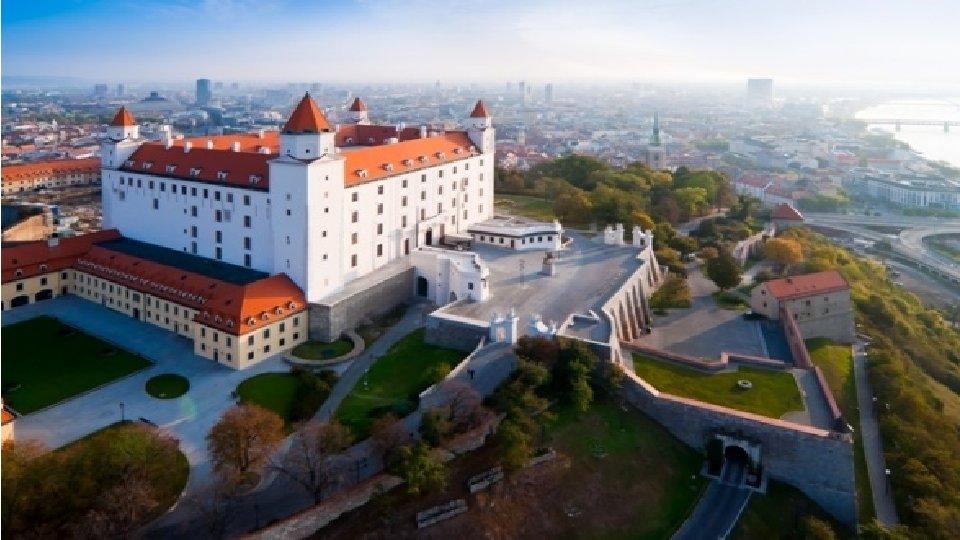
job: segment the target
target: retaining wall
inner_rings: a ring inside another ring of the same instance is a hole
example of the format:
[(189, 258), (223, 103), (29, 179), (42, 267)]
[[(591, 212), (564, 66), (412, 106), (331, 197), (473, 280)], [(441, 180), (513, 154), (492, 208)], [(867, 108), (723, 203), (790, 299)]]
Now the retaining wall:
[(346, 296), (337, 298), (330, 303), (311, 303), (309, 307), (310, 339), (328, 342), (336, 340), (345, 330), (355, 328), (364, 319), (387, 312), (400, 304), (409, 300), (413, 293), (415, 268), (407, 267), (370, 287)]
[(463, 317), (437, 312), (429, 315), (426, 323), (425, 340), (428, 344), (466, 351), (471, 351), (481, 339), (485, 339), (489, 333), (489, 323)]
[(848, 435), (769, 418), (659, 392), (633, 373), (626, 371), (623, 392), (626, 400), (653, 418), (686, 444), (705, 452), (705, 444), (712, 435), (724, 434), (754, 441), (761, 445), (763, 470), (771, 478), (786, 482), (798, 488), (840, 521), (855, 529), (857, 516), (852, 437)]

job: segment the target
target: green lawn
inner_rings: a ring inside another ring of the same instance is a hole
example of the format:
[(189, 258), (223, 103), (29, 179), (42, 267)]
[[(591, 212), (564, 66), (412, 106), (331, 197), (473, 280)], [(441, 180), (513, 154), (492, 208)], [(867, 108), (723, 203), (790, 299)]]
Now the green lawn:
[[(827, 338), (815, 338), (804, 341), (814, 364), (820, 367), (839, 407), (847, 422), (859, 429), (860, 422), (855, 380), (850, 346), (837, 344)], [(868, 523), (875, 514), (862, 440), (859, 434), (854, 434), (855, 466), (859, 517), (860, 523)]]
[[(805, 410), (794, 376), (790, 373), (759, 368), (741, 367), (737, 372), (712, 374), (634, 354), (634, 372), (656, 388), (664, 392), (779, 419), (786, 412)], [(741, 390), (736, 383), (741, 379), (752, 381), (753, 387), (748, 390)]]
[(799, 540), (812, 537), (807, 535), (804, 525), (805, 518), (812, 516), (830, 524), (838, 538), (852, 538), (851, 533), (841, 524), (833, 519), (824, 510), (798, 490), (786, 484), (771, 480), (765, 495), (753, 494), (747, 506), (729, 537), (734, 540), (749, 540), (762, 539), (766, 540), (791, 539)]
[(725, 309), (737, 310), (745, 308), (749, 306), (749, 302), (735, 293), (730, 291), (717, 291), (711, 294), (715, 300), (717, 305)]
[(150, 362), (66, 325), (50, 317), (44, 316), (2, 328), (2, 361), (3, 398), (6, 403), (21, 414), (28, 414), (150, 366)]
[(190, 385), (189, 380), (182, 376), (175, 374), (163, 374), (152, 377), (145, 383), (145, 389), (148, 394), (159, 399), (173, 399), (181, 396), (189, 390)]
[[(569, 406), (558, 409), (556, 420), (548, 425), (545, 442), (573, 460), (566, 478), (569, 483), (568, 497), (593, 500), (580, 502), (574, 506), (591, 508), (591, 515), (601, 511), (601, 518), (580, 523), (570, 531), (571, 537), (634, 538), (668, 538), (680, 525), (694, 506), (705, 483), (699, 472), (703, 459), (701, 455), (675, 438), (653, 420), (631, 407), (624, 408), (599, 395), (587, 413), (580, 415)], [(613, 521), (622, 527), (623, 522), (632, 523), (628, 528), (608, 528)], [(624, 499), (631, 502), (625, 506), (620, 504)], [(567, 520), (566, 516), (556, 516), (558, 520)]]
[(297, 346), (292, 352), (293, 355), (303, 359), (314, 360), (324, 360), (333, 359), (345, 355), (353, 350), (353, 341), (347, 338), (341, 338), (331, 343), (316, 341), (308, 341)]
[(464, 352), (424, 344), (424, 330), (420, 329), (409, 334), (393, 345), (389, 351), (376, 362), (345, 398), (336, 413), (337, 420), (351, 428), (358, 439), (367, 438), (373, 420), (391, 411), (401, 416), (413, 411), (417, 406), (418, 394), (434, 383), (436, 367), (444, 363), (450, 369), (465, 357)]
[(247, 379), (239, 384), (236, 391), (242, 403), (253, 403), (276, 413), (288, 423), (291, 419), (298, 390), (301, 384), (297, 376), (291, 373), (264, 373)]
[(542, 221), (552, 221), (555, 217), (552, 203), (545, 199), (537, 197), (524, 195), (519, 195), (497, 194), (495, 197), (495, 206), (499, 209), (507, 211), (512, 214)]

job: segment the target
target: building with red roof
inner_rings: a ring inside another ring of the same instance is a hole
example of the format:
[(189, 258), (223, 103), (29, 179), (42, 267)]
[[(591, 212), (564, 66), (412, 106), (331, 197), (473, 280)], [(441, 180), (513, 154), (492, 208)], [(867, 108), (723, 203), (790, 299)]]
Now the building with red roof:
[(779, 320), (784, 312), (790, 313), (796, 322), (804, 338), (825, 337), (841, 343), (852, 343), (855, 334), (852, 305), (849, 284), (838, 270), (831, 270), (815, 273), (793, 276), (767, 281), (754, 288), (751, 294), (751, 310), (773, 320)]
[(777, 228), (782, 230), (794, 226), (803, 225), (804, 219), (801, 213), (789, 203), (781, 203), (774, 207), (771, 213), (771, 219)]
[(42, 188), (47, 189), (83, 185), (95, 185), (100, 183), (101, 173), (101, 167), (99, 158), (73, 159), (56, 160), (13, 165), (5, 165), (0, 172), (2, 179), (2, 194), (7, 195)]

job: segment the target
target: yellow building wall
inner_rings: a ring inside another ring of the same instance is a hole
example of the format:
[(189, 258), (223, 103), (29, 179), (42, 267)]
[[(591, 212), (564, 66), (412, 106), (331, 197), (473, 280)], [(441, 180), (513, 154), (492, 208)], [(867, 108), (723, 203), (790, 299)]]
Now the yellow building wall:
[(237, 336), (203, 324), (197, 324), (194, 339), (194, 351), (197, 355), (212, 359), (235, 369), (242, 369), (248, 367), (276, 354), (286, 351), (307, 340), (307, 312), (302, 312), (276, 320), (272, 320), (267, 324), (243, 335)]
[[(56, 298), (69, 292), (73, 281), (74, 270), (67, 269), (61, 271), (51, 272), (2, 284), (2, 309), (7, 310), (12, 308), (15, 302), (17, 306), (35, 303), (38, 299), (38, 294), (49, 289), (50, 298)], [(24, 296), (27, 300), (23, 303)]]

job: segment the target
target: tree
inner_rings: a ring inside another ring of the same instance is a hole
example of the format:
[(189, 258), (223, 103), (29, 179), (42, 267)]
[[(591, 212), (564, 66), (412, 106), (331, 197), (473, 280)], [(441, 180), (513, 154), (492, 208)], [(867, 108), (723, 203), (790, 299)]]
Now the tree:
[(395, 458), (398, 450), (405, 445), (409, 444), (411, 440), (411, 436), (407, 429), (406, 425), (393, 413), (389, 413), (375, 420), (372, 426), (370, 438), (373, 446), (385, 463), (390, 464)]
[(509, 473), (522, 469), (529, 461), (533, 455), (533, 449), (531, 445), (532, 439), (529, 433), (520, 425), (512, 420), (508, 419), (502, 422), (497, 432), (496, 437), (503, 468)]
[(706, 264), (706, 270), (708, 276), (722, 291), (740, 284), (741, 278), (741, 273), (740, 266), (734, 257), (726, 250), (721, 250), (719, 254), (716, 258), (708, 260)]
[(559, 346), (555, 340), (542, 336), (528, 336), (526, 335), (519, 338), (515, 350), (519, 357), (536, 363), (548, 369), (552, 369), (559, 357)]
[(449, 435), (453, 430), (452, 424), (448, 420), (449, 413), (445, 407), (432, 407), (423, 412), (419, 429), (422, 440), (426, 441), (430, 446), (435, 447), (439, 446)]
[(566, 191), (560, 194), (554, 199), (553, 208), (555, 214), (560, 221), (582, 223), (588, 221), (593, 209), (592, 203), (589, 197), (584, 191), (575, 188)]
[(831, 526), (826, 522), (813, 516), (807, 516), (804, 521), (805, 538), (812, 540), (835, 540), (836, 536)]
[(425, 492), (441, 490), (446, 486), (446, 469), (444, 464), (437, 453), (433, 451), (421, 440), (412, 445), (405, 446), (399, 449), (398, 456), (390, 470), (394, 474), (400, 477), (407, 482), (407, 490), (409, 494), (415, 495)]
[(454, 432), (464, 432), (476, 426), (480, 418), (482, 395), (470, 385), (458, 380), (448, 380), (438, 385), (437, 392), (445, 406), (446, 420)]
[(0, 511), (5, 534), (12, 530), (19, 530), (28, 523), (21, 523), (29, 518), (26, 512), (43, 498), (37, 488), (43, 483), (44, 473), (49, 467), (42, 466), (41, 458), (49, 456), (48, 449), (39, 441), (27, 439), (25, 440), (10, 440), (3, 442), (0, 458), (0, 473), (2, 473), (2, 483)]
[(634, 211), (630, 217), (630, 224), (639, 226), (645, 231), (654, 229), (655, 223), (651, 217), (646, 213), (639, 211)]
[(249, 472), (257, 472), (266, 461), (269, 455), (284, 437), (284, 427), (282, 419), (274, 413), (256, 405), (246, 404), (232, 407), (226, 411), (207, 435), (208, 448), (215, 470), (229, 478)]
[(189, 509), (188, 519), (181, 524), (183, 536), (196, 535), (198, 530), (206, 533), (204, 537), (218, 540), (226, 537), (231, 526), (240, 514), (240, 504), (234, 485), (225, 481), (220, 477), (213, 477), (210, 481), (194, 492), (187, 500), (188, 504), (184, 506)]
[(352, 444), (353, 436), (349, 429), (335, 420), (327, 422), (310, 422), (300, 428), (292, 437), (290, 449), (281, 463), (271, 464), (271, 468), (286, 475), (299, 485), (313, 497), (315, 504), (320, 502), (326, 489), (342, 480), (346, 469), (342, 452)]
[(719, 250), (715, 247), (703, 247), (700, 251), (700, 258), (706, 261), (715, 258), (719, 255)]
[(764, 244), (763, 248), (764, 256), (775, 263), (779, 271), (803, 260), (803, 254), (801, 244), (794, 240), (782, 238), (771, 238)]
[(113, 538), (126, 537), (136, 531), (142, 521), (158, 504), (153, 495), (152, 488), (146, 478), (139, 474), (125, 474), (121, 480), (102, 493), (98, 498), (97, 505), (76, 525), (77, 537), (89, 536), (96, 538)]

